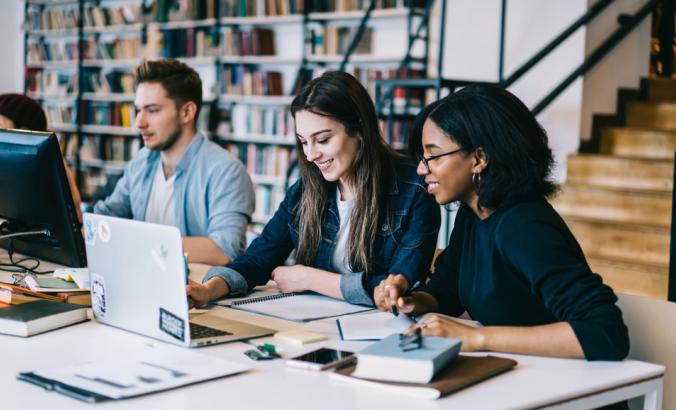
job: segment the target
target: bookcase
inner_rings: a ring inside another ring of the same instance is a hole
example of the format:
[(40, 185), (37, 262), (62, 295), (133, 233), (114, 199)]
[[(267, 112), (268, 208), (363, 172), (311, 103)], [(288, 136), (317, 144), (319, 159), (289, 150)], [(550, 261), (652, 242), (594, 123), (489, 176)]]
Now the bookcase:
[[(83, 199), (90, 199), (97, 189), (122, 173), (126, 163), (142, 146), (134, 126), (133, 85), (132, 69), (143, 59), (178, 58), (196, 69), (203, 81), (204, 103), (199, 122), (200, 131), (230, 151), (244, 163), (255, 185), (256, 205), (253, 224), (259, 228), (272, 216), (290, 183), (296, 153), (293, 122), (288, 107), (295, 93), (310, 79), (329, 69), (340, 69), (355, 75), (375, 97), (377, 79), (426, 77), (429, 35), (419, 35), (419, 27), (428, 21), (432, 1), (386, 0), (27, 0), (25, 13), (26, 25), (26, 93), (41, 102), (47, 114), (50, 129), (59, 133), (65, 157), (76, 171)], [(404, 148), (408, 119), (397, 118), (397, 124), (387, 124), (386, 112), (381, 112), (383, 130), (388, 141), (397, 149)], [(424, 103), (415, 93), (397, 89), (393, 98), (397, 106), (404, 105), (413, 112)]]
[(47, 115), (50, 130), (58, 133), (67, 162), (75, 169), (82, 198), (89, 198), (110, 176), (121, 175), (125, 164), (140, 148), (140, 140), (133, 129), (134, 109), (131, 71), (140, 60), (144, 28), (143, 0), (94, 1), (58, 0), (29, 0), (25, 7), (25, 30), (26, 53), (25, 62), (25, 92), (42, 103)]

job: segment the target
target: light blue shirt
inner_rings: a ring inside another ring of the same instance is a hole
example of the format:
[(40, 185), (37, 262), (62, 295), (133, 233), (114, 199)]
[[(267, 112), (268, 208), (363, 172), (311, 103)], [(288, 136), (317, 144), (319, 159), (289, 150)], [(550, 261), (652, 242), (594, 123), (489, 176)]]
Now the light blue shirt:
[[(175, 169), (174, 195), (177, 226), (183, 236), (206, 236), (222, 249), (231, 260), (242, 254), (246, 246), (245, 231), (254, 210), (254, 195), (252, 182), (242, 163), (221, 147), (200, 135), (196, 135), (178, 162)], [(144, 148), (127, 165), (123, 176), (118, 182), (112, 194), (106, 199), (95, 204), (94, 213), (144, 221), (156, 169), (161, 165), (160, 152)]]

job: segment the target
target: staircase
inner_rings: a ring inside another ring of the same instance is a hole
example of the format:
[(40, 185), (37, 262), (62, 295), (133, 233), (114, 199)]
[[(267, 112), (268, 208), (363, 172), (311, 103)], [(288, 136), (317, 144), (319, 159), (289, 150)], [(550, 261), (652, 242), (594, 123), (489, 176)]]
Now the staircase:
[(669, 252), (674, 164), (674, 153), (676, 149), (676, 80), (656, 79), (645, 81), (642, 99), (619, 104), (622, 110), (618, 116), (624, 125), (604, 127), (600, 133), (600, 149), (598, 154), (577, 154), (569, 157), (567, 180), (560, 193), (552, 199), (552, 204), (563, 217), (582, 247), (592, 270), (600, 275), (617, 292), (637, 294), (666, 300), (668, 287)]

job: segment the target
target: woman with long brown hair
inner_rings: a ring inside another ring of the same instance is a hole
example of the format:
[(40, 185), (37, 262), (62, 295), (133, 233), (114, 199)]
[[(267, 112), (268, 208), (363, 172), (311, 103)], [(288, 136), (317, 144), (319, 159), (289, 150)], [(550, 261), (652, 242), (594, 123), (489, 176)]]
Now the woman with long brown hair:
[[(201, 284), (191, 283), (187, 288), (190, 298), (198, 305), (220, 297), (243, 294), (272, 278), (283, 292), (312, 291), (357, 304), (372, 305), (374, 287), (390, 273), (401, 274), (411, 286), (425, 277), (435, 248), (440, 221), (440, 207), (426, 194), (413, 165), (389, 147), (381, 136), (373, 103), (365, 88), (352, 76), (343, 72), (330, 71), (313, 80), (296, 96), (291, 105), (291, 112), (295, 120), (301, 179), (287, 191), (285, 199), (263, 231), (242, 256), (226, 266), (211, 268)], [(294, 248), (296, 252), (296, 266), (281, 266)]]

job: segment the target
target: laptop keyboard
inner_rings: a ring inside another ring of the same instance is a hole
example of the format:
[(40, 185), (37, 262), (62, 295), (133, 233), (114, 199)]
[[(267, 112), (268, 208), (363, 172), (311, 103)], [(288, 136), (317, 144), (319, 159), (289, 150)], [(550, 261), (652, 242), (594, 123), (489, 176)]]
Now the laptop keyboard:
[(194, 339), (206, 338), (211, 337), (232, 335), (232, 333), (209, 327), (197, 324), (190, 322), (190, 328), (191, 338)]

